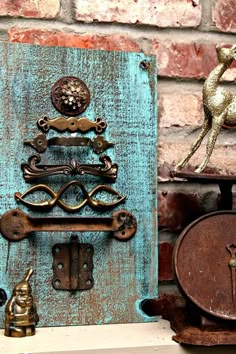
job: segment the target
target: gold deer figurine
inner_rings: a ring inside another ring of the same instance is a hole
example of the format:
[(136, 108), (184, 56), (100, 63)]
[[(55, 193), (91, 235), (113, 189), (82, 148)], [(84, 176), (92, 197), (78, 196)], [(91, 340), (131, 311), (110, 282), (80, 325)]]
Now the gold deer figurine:
[(36, 308), (34, 304), (32, 294), (31, 287), (29, 283), (29, 279), (33, 272), (33, 270), (29, 269), (26, 274), (25, 278), (14, 287), (13, 293), (5, 308), (5, 336), (14, 337), (21, 337), (30, 336), (35, 334), (35, 326), (39, 320)]
[(219, 63), (210, 73), (203, 86), (203, 105), (205, 116), (203, 124), (199, 135), (192, 145), (189, 152), (175, 167), (175, 171), (182, 169), (199, 147), (206, 134), (210, 131), (207, 143), (205, 156), (201, 164), (194, 172), (198, 173), (202, 172), (205, 168), (210, 158), (218, 135), (223, 125), (231, 127), (236, 126), (236, 96), (229, 91), (223, 88), (218, 86), (221, 77), (234, 60), (236, 60), (236, 45), (234, 45), (230, 48), (223, 48), (216, 46), (217, 55)]

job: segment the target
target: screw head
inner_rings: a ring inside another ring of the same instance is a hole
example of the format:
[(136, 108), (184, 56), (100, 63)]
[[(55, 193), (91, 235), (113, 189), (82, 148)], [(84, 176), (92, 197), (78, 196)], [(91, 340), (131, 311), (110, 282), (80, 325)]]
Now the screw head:
[(144, 60), (140, 62), (140, 67), (144, 70), (148, 70), (150, 66), (150, 62), (146, 61), (148, 60)]

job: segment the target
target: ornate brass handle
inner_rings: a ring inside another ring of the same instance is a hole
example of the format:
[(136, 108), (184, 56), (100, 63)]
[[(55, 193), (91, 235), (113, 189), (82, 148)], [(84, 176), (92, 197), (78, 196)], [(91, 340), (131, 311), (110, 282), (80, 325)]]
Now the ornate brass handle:
[[(24, 204), (31, 207), (46, 208), (51, 208), (57, 204), (66, 211), (70, 212), (74, 212), (80, 209), (87, 204), (93, 208), (103, 208), (112, 207), (124, 201), (126, 197), (121, 195), (109, 186), (105, 185), (99, 185), (94, 188), (89, 192), (87, 191), (82, 183), (76, 180), (73, 180), (61, 187), (57, 193), (53, 191), (50, 187), (44, 184), (35, 185), (22, 194), (18, 192), (15, 193), (15, 200)], [(84, 200), (78, 204), (74, 206), (69, 205), (64, 202), (61, 198), (67, 189), (74, 185), (78, 186), (82, 192)], [(50, 200), (46, 200), (37, 203), (28, 201), (23, 199), (28, 195), (36, 191), (44, 191), (49, 194), (53, 198)], [(108, 202), (106, 202), (96, 199), (91, 198), (98, 192), (101, 192), (105, 191), (116, 196), (118, 199)]]
[(52, 128), (53, 129), (62, 132), (68, 130), (71, 132), (74, 132), (79, 131), (83, 133), (88, 132), (88, 131), (93, 129), (98, 133), (102, 133), (105, 129), (107, 125), (105, 120), (99, 117), (96, 118), (94, 122), (93, 122), (88, 119), (84, 117), (82, 117), (78, 119), (74, 117), (65, 118), (63, 117), (58, 117), (53, 119), (49, 119), (49, 117), (45, 115), (44, 117), (38, 119), (37, 124), (39, 129), (46, 133)]
[(99, 160), (104, 164), (82, 164), (75, 160), (74, 159), (69, 162), (65, 164), (59, 165), (41, 165), (37, 164), (41, 161), (41, 156), (37, 154), (31, 156), (28, 160), (28, 164), (24, 162), (21, 166), (23, 172), (23, 176), (26, 181), (29, 182), (36, 179), (44, 177), (62, 174), (67, 175), (81, 175), (88, 174), (98, 176), (109, 179), (113, 182), (116, 180), (118, 168), (118, 164), (113, 164), (111, 160), (108, 156), (100, 156)]
[(91, 147), (95, 153), (99, 154), (103, 152), (108, 148), (114, 146), (114, 144), (109, 142), (102, 136), (96, 136), (96, 137), (92, 139), (85, 137), (54, 137), (47, 140), (47, 139), (45, 135), (46, 134), (40, 133), (31, 140), (27, 140), (23, 143), (30, 146), (36, 150), (37, 152), (41, 153), (45, 152), (48, 146), (79, 146), (83, 147), (84, 146)]

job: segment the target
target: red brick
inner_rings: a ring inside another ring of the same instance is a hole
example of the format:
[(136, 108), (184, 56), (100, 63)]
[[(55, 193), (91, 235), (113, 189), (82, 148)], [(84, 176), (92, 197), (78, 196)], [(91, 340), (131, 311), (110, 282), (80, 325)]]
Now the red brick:
[(172, 268), (172, 261), (173, 247), (174, 247), (172, 243), (165, 242), (161, 242), (158, 247), (159, 253), (159, 281), (169, 281), (174, 279)]
[(169, 92), (171, 93), (160, 94), (158, 105), (159, 119), (159, 128), (167, 128), (173, 126), (183, 127), (184, 126), (200, 126), (203, 120), (202, 99), (202, 94), (192, 94), (187, 92), (183, 92), (179, 93)]
[(0, 16), (24, 17), (27, 18), (53, 18), (57, 17), (60, 9), (60, 0), (42, 0), (38, 1), (32, 0), (1, 0), (0, 11)]
[(199, 196), (195, 193), (190, 194), (183, 192), (158, 192), (158, 225), (159, 229), (167, 229), (171, 231), (176, 232), (180, 231), (192, 221), (200, 216), (202, 212), (200, 205), (200, 201)]
[(215, 4), (215, 6), (212, 13), (212, 20), (215, 26), (219, 29), (224, 32), (236, 32), (236, 4), (235, 0), (218, 0)]
[(201, 5), (199, 0), (177, 0), (173, 1), (165, 0), (122, 0), (118, 1), (102, 0), (104, 1), (98, 0), (91, 1), (75, 0), (76, 12), (75, 18), (79, 21), (90, 22), (113, 22), (139, 24), (143, 24), (164, 27), (195, 27), (199, 25), (201, 20)]
[[(157, 55), (159, 75), (169, 77), (194, 78), (199, 79), (207, 76), (217, 63), (215, 48), (214, 44), (199, 44), (199, 46), (195, 43), (174, 43), (170, 41), (162, 41), (152, 40), (152, 52)], [(80, 48), (111, 50), (134, 51), (138, 52), (144, 50), (139, 45), (142, 41), (142, 37), (136, 41), (122, 34), (107, 35), (91, 34), (79, 34), (56, 31), (33, 29), (23, 29), (11, 28), (9, 31), (9, 40), (13, 42), (18, 42), (44, 45), (73, 47)], [(233, 81), (236, 76), (236, 63), (227, 70), (223, 77), (224, 80)]]
[[(188, 144), (184, 142), (174, 143), (163, 142), (159, 142), (159, 170), (160, 180), (165, 181), (170, 180), (168, 173), (173, 170), (174, 166), (186, 155), (190, 148), (192, 142)], [(220, 145), (216, 145), (211, 156), (210, 160), (208, 164), (208, 169), (213, 169), (216, 173), (225, 174), (230, 175), (228, 174), (236, 175), (236, 145), (228, 145), (224, 146)], [(194, 170), (202, 161), (205, 155), (206, 147), (204, 142), (190, 160), (186, 168), (190, 170)]]
[[(185, 42), (173, 42), (170, 40), (161, 41), (163, 40), (153, 39), (152, 42), (152, 53), (157, 56), (158, 64), (158, 76), (169, 77), (191, 78), (198, 79), (206, 78), (213, 69), (218, 64), (215, 47), (215, 44), (211, 43)], [(223, 76), (223, 79), (229, 81), (234, 81), (236, 74), (236, 62), (234, 62), (230, 68), (226, 72)]]
[(99, 35), (76, 34), (57, 31), (42, 30), (20, 29), (12, 28), (8, 30), (9, 37), (9, 41), (13, 42), (17, 42), (34, 44), (56, 46), (60, 46), (80, 48), (95, 49), (109, 50), (132, 51), (141, 51), (137, 43), (123, 35), (109, 35), (105, 36)]

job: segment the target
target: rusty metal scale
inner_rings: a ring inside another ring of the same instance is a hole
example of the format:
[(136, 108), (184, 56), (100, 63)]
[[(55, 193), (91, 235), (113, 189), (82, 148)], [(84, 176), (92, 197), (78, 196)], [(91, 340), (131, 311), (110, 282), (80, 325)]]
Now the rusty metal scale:
[(175, 248), (173, 262), (175, 274), (178, 282), (185, 295), (199, 308), (209, 314), (225, 320), (236, 320), (236, 217), (236, 211), (219, 211), (202, 216), (189, 225), (181, 234), (176, 243)]
[(146, 313), (153, 316), (160, 316), (170, 322), (170, 326), (177, 333), (172, 337), (175, 341), (185, 344), (210, 346), (219, 345), (236, 345), (236, 210), (232, 210), (232, 187), (236, 182), (236, 176), (230, 175), (220, 175), (212, 172), (199, 174), (191, 171), (174, 172), (172, 177), (184, 179), (190, 182), (205, 183), (217, 183), (221, 192), (218, 205), (219, 210), (200, 217), (188, 225), (179, 236), (176, 242), (173, 254), (173, 269), (176, 280), (183, 297), (176, 294), (171, 294), (147, 301), (143, 308)]
[[(194, 221), (183, 230), (176, 242), (173, 255), (173, 268), (177, 282), (186, 300), (186, 308), (184, 312), (169, 316), (173, 326), (177, 333), (174, 339), (182, 343), (202, 345), (236, 344), (236, 211), (230, 210), (220, 210), (202, 216)], [(206, 183), (212, 182), (218, 183), (221, 191), (221, 195), (219, 208), (232, 208), (232, 194), (231, 190), (232, 186), (235, 182), (235, 176), (223, 176), (212, 174), (183, 173), (177, 172), (174, 176)], [(179, 322), (176, 327), (177, 320)]]

